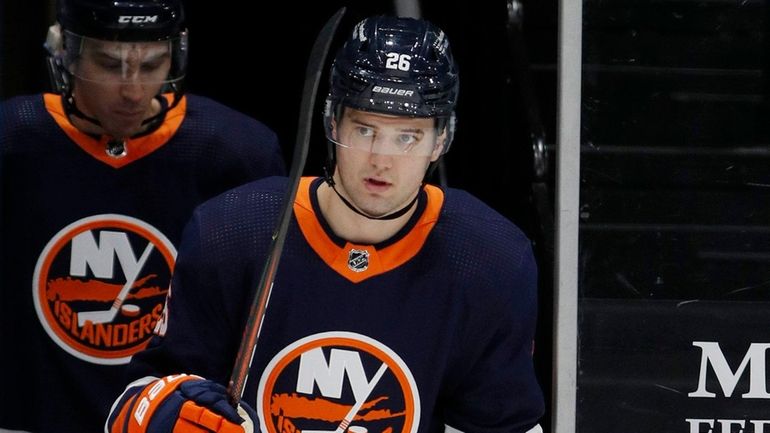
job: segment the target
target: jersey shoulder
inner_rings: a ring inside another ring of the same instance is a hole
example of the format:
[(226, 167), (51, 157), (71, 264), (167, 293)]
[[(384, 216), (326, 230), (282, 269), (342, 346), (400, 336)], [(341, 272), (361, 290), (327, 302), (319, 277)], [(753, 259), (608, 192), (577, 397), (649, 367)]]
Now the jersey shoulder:
[(449, 262), (452, 281), (467, 281), (467, 286), (473, 287), (478, 299), (493, 299), (500, 301), (507, 298), (511, 303), (518, 299), (535, 297), (537, 274), (537, 268), (533, 253), (531, 241), (515, 224), (483, 202), (465, 191), (450, 188), (445, 191), (445, 203), (435, 228), (435, 237), (442, 240), (440, 249), (443, 261)]
[(220, 139), (216, 141), (233, 141), (237, 143), (246, 141), (277, 142), (276, 134), (270, 128), (260, 121), (210, 98), (193, 94), (186, 94), (187, 102), (185, 127), (193, 129), (196, 134)]
[(25, 95), (17, 96), (4, 100), (0, 101), (0, 110), (3, 115), (2, 121), (18, 120), (16, 121), (34, 121), (39, 120), (39, 115), (45, 112), (43, 98), (43, 94), (35, 94), (31, 95)]
[(45, 109), (42, 94), (18, 96), (0, 102), (0, 140), (3, 144), (3, 149), (7, 150), (15, 145), (22, 146), (34, 136), (47, 133), (53, 133), (56, 129), (52, 119)]
[(219, 167), (221, 171), (236, 173), (249, 173), (239, 184), (252, 179), (273, 175), (285, 175), (285, 164), (277, 135), (274, 131), (261, 122), (227, 106), (209, 98), (197, 95), (187, 94), (185, 119), (174, 140), (181, 145), (176, 147), (178, 152), (192, 154), (202, 158), (212, 167)]
[(448, 188), (445, 192), (445, 201), (440, 220), (451, 230), (466, 234), (463, 238), (458, 240), (471, 243), (479, 248), (490, 249), (495, 251), (512, 249), (527, 249), (531, 248), (531, 242), (522, 230), (507, 218), (473, 195), (463, 190)]
[(245, 212), (249, 212), (258, 208), (273, 209), (271, 208), (279, 207), (282, 202), (285, 192), (288, 187), (288, 178), (284, 176), (269, 176), (240, 185), (222, 193), (202, 203), (198, 208), (198, 212), (209, 217), (216, 216), (222, 216), (221, 214), (231, 215), (224, 211), (230, 208), (241, 208)]
[(273, 231), (276, 223), (276, 219), (282, 205), (288, 179), (281, 176), (271, 176), (241, 185), (224, 192), (206, 201), (196, 208), (195, 217), (200, 225), (199, 230), (203, 240), (221, 238), (229, 238), (234, 241), (240, 237), (247, 237), (251, 234), (265, 233), (269, 236)]

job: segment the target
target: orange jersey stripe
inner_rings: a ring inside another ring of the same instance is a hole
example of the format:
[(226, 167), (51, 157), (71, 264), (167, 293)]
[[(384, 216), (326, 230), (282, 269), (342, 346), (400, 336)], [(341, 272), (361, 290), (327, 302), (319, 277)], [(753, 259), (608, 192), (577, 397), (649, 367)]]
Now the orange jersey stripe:
[[(375, 249), (373, 245), (359, 245), (348, 242), (345, 246), (341, 248), (333, 242), (324, 230), (313, 210), (310, 197), (310, 185), (314, 178), (305, 176), (301, 180), (294, 206), (294, 212), (303, 235), (312, 248), (328, 266), (347, 279), (356, 283), (391, 270), (403, 264), (416, 255), (422, 247), (438, 219), (443, 204), (444, 196), (443, 191), (434, 186), (428, 185), (424, 187), (428, 197), (426, 208), (415, 225), (409, 233), (394, 243), (380, 250)], [(362, 271), (354, 271), (348, 265), (351, 250), (368, 251), (368, 267)]]
[[(108, 139), (105, 135), (97, 139), (77, 129), (69, 120), (64, 110), (60, 94), (45, 93), (44, 98), (46, 109), (66, 135), (87, 153), (98, 160), (114, 168), (120, 168), (149, 154), (166, 144), (179, 128), (185, 116), (186, 110), (186, 97), (182, 97), (179, 103), (167, 113), (164, 121), (158, 129), (147, 135), (126, 140), (126, 145), (128, 152), (126, 156), (117, 158), (110, 156), (106, 153)], [(167, 101), (171, 102), (173, 95), (165, 94)]]

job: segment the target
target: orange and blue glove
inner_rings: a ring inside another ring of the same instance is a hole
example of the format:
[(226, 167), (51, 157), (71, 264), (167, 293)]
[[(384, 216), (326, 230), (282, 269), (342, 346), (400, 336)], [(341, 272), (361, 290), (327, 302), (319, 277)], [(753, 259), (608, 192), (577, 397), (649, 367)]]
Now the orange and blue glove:
[(119, 400), (107, 422), (107, 431), (111, 433), (252, 433), (254, 429), (254, 422), (257, 418), (254, 410), (242, 401), (237, 410), (229, 404), (225, 387), (217, 383), (192, 375), (181, 374), (160, 378), (146, 385), (129, 388)]

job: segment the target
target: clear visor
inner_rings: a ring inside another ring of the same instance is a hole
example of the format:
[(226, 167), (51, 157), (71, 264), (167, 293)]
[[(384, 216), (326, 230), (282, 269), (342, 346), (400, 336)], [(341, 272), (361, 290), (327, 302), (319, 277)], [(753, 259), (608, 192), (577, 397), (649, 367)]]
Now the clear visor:
[(117, 83), (126, 82), (144, 84), (164, 84), (176, 82), (184, 77), (186, 62), (186, 37), (182, 37), (160, 41), (126, 42), (100, 40), (77, 35), (69, 32), (65, 32), (67, 52), (65, 56), (65, 65), (71, 74), (83, 80), (105, 83)]
[(334, 116), (328, 114), (325, 118), (326, 138), (341, 147), (383, 155), (433, 156), (435, 152), (444, 153), (445, 135), (440, 135), (436, 128), (434, 119), (420, 118), (408, 118), (393, 122), (381, 122), (360, 120), (355, 117), (343, 116), (342, 122), (337, 122)]

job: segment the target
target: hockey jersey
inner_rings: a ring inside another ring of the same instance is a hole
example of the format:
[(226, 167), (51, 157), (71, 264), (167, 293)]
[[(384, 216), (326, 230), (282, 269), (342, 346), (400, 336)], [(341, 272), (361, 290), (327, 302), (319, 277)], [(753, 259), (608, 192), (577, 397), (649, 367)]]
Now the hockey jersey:
[(125, 367), (132, 355), (146, 346), (163, 309), (183, 227), (198, 204), (223, 191), (264, 176), (286, 173), (276, 135), (263, 124), (209, 99), (189, 94), (165, 115), (162, 125), (148, 134), (128, 140), (126, 155), (118, 158), (106, 154), (106, 140), (82, 133), (68, 121), (59, 95), (47, 94), (13, 98), (0, 104), (0, 182), (1, 192), (0, 242), (2, 250), (0, 265), (0, 372), (0, 429), (58, 433), (101, 431), (115, 395), (125, 387)]
[[(446, 425), (465, 432), (524, 432), (536, 427), (543, 410), (542, 396), (532, 366), (532, 344), (536, 314), (536, 267), (529, 241), (513, 224), (464, 191), (427, 186), (421, 191), (417, 210), (405, 227), (391, 239), (376, 245), (358, 245), (337, 237), (323, 218), (314, 193), (323, 179), (302, 179), (250, 372), (244, 390), (244, 401), (256, 409), (262, 433), (303, 432), (443, 432)], [(186, 229), (159, 337), (134, 358), (128, 370), (133, 379), (191, 372), (227, 385), (244, 326), (287, 185), (285, 178), (269, 178), (234, 189), (200, 206)]]

